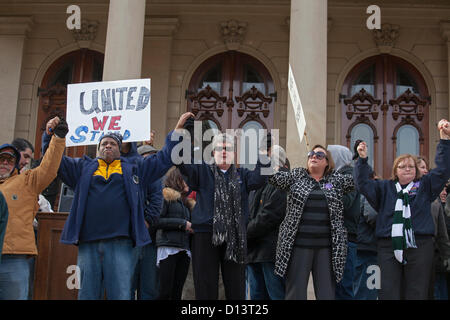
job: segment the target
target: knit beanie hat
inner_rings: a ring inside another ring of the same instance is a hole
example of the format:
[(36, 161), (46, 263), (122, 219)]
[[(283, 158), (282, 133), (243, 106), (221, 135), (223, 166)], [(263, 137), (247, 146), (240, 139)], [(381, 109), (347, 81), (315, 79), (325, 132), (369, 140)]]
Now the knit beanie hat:
[(121, 134), (116, 132), (109, 132), (102, 137), (101, 138), (98, 144), (98, 149), (100, 148), (101, 142), (104, 138), (108, 137), (114, 139), (117, 143), (119, 147), (119, 151), (121, 149), (122, 141), (123, 138)]

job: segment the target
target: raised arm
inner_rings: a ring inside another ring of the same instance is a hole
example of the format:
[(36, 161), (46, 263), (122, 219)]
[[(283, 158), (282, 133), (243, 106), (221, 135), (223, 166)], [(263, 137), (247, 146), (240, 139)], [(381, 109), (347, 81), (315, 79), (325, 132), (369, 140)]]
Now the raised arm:
[(26, 172), (27, 180), (29, 185), (33, 186), (36, 192), (40, 193), (56, 178), (65, 147), (65, 137), (68, 131), (67, 123), (65, 121), (61, 121), (57, 116), (47, 123), (47, 132), (51, 127), (52, 131), (53, 137), (47, 138), (48, 143), (48, 147), (44, 156), (39, 166)]
[(164, 147), (160, 151), (153, 155), (149, 156), (142, 160), (143, 164), (143, 177), (144, 183), (148, 185), (152, 183), (163, 176), (174, 164), (172, 157), (172, 151), (175, 146), (179, 142), (179, 138), (181, 135), (181, 131), (185, 122), (189, 117), (194, 116), (191, 112), (187, 112), (180, 117), (175, 129), (168, 134)]
[(440, 137), (441, 139), (437, 146), (435, 161), (436, 167), (421, 179), (429, 180), (431, 199), (438, 197), (443, 188), (450, 177), (450, 124), (447, 120), (443, 119), (438, 123), (438, 129), (440, 133)]
[(270, 177), (269, 176), (268, 182), (277, 188), (283, 190), (287, 191), (291, 188), (290, 187), (295, 181), (294, 177), (294, 173), (293, 173), (296, 169), (291, 170), (293, 171), (285, 171), (280, 170)]
[(355, 181), (357, 190), (364, 195), (371, 206), (377, 211), (379, 210), (381, 193), (379, 186), (379, 182), (374, 180), (370, 179), (370, 174), (372, 170), (368, 163), (367, 152), (367, 146), (365, 142), (361, 142), (357, 149), (359, 156), (359, 158), (356, 163), (354, 170)]

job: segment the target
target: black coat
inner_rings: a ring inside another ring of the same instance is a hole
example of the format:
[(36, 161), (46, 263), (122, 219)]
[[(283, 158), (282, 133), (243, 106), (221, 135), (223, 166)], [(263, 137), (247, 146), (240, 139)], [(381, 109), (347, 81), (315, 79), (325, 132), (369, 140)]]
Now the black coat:
[[(347, 230), (348, 234), (348, 241), (355, 243), (357, 242), (358, 222), (359, 224), (360, 210), (361, 205), (360, 202), (360, 194), (357, 190), (353, 190), (343, 195), (344, 213), (344, 225)], [(346, 175), (353, 175), (353, 167), (347, 165), (338, 170), (339, 173)]]
[(286, 213), (287, 197), (287, 193), (269, 184), (259, 189), (251, 192), (249, 196), (249, 222), (247, 228), (247, 263), (266, 262), (275, 262), (276, 247), (279, 229), (280, 224), (283, 220)]
[(189, 250), (189, 244), (190, 236), (186, 229), (186, 222), (190, 220), (190, 211), (195, 206), (195, 201), (191, 199), (186, 199), (188, 207), (183, 203), (181, 195), (178, 191), (170, 188), (164, 188), (163, 191), (164, 202), (160, 217), (155, 226), (156, 232), (156, 247), (164, 246), (175, 247)]
[(377, 212), (372, 208), (365, 197), (361, 195), (360, 218), (358, 228), (357, 249), (359, 250), (377, 252), (377, 239), (375, 235), (375, 228), (377, 216)]

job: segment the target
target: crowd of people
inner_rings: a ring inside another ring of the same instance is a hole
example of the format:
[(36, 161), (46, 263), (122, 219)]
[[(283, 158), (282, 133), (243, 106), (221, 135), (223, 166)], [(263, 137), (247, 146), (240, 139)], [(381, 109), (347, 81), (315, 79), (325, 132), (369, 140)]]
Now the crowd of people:
[[(330, 300), (448, 299), (450, 280), (450, 243), (448, 234), (450, 225), (450, 122), (443, 119), (437, 124), (440, 136), (433, 170), (425, 157), (406, 154), (395, 158), (390, 179), (381, 180), (369, 165), (366, 142), (358, 139), (352, 149), (338, 145), (316, 145), (307, 153), (307, 168), (291, 168), (283, 148), (272, 143), (270, 133), (260, 148), (258, 162), (252, 171), (236, 164), (235, 136), (220, 132), (212, 138), (212, 162), (190, 163), (173, 161), (172, 152), (185, 132), (192, 130), (194, 115), (188, 112), (181, 116), (159, 151), (153, 145), (154, 131), (151, 140), (140, 144), (124, 142), (118, 133), (105, 133), (98, 143), (97, 157), (71, 158), (63, 155), (68, 124), (57, 116), (48, 122), (42, 138), (42, 159), (37, 166), (30, 166), (34, 147), (23, 138), (0, 146), (0, 299), (30, 299), (32, 290), (34, 258), (37, 254), (35, 227), (37, 210), (52, 211), (42, 193), (56, 177), (74, 190), (74, 199), (61, 236), (61, 243), (78, 246), (77, 265), (80, 269), (79, 299), (95, 300), (104, 299), (180, 300), (191, 265), (196, 300), (219, 299), (219, 274), (222, 275), (225, 298), (235, 300), (304, 300), (308, 298), (308, 284), (312, 273), (315, 298)], [(268, 168), (272, 169), (269, 175), (261, 173)]]

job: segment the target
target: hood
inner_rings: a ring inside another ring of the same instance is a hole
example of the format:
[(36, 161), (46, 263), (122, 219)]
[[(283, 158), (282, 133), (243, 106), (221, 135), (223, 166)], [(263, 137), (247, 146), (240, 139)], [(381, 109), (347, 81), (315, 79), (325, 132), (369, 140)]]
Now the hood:
[[(166, 201), (175, 201), (182, 200), (182, 196), (181, 193), (169, 187), (165, 187), (162, 191), (163, 196)], [(189, 198), (185, 198), (183, 202), (186, 207), (192, 211), (196, 203), (197, 202), (193, 199)]]
[(120, 152), (121, 156), (130, 160), (133, 161), (134, 158), (141, 158), (141, 157), (137, 150), (137, 143), (135, 142), (131, 142), (130, 145), (130, 149), (128, 153), (123, 153), (122, 151)]
[(329, 145), (327, 149), (330, 152), (335, 163), (335, 170), (337, 171), (343, 167), (352, 164), (352, 152), (347, 147), (339, 145)]
[(15, 167), (18, 171), (19, 172), (20, 172), (19, 167), (20, 160), (21, 156), (20, 152), (12, 145), (10, 144), (4, 144), (0, 146), (0, 151), (6, 148), (12, 148), (16, 156), (16, 160)]

